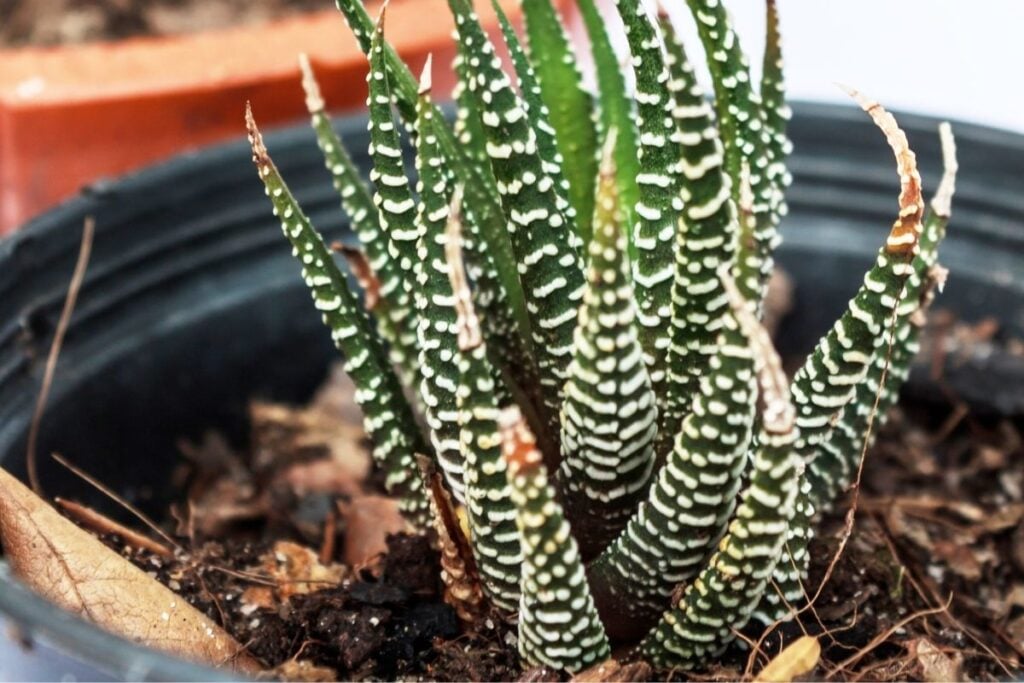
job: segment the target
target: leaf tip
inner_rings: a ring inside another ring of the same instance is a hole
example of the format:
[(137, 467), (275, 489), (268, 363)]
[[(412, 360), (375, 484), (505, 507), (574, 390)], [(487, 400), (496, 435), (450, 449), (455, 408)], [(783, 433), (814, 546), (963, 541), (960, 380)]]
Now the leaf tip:
[(499, 418), (499, 428), (501, 436), (502, 456), (508, 465), (510, 476), (535, 471), (543, 466), (542, 456), (536, 445), (535, 438), (521, 412), (518, 406), (513, 405), (502, 409)]
[(420, 76), (418, 93), (421, 97), (427, 95), (431, 92), (432, 86), (432, 53), (429, 53), (426, 58)]
[(939, 126), (939, 133), (943, 163), (943, 174), (935, 195), (931, 203), (932, 210), (938, 215), (947, 218), (951, 215), (951, 204), (953, 195), (955, 191), (955, 183), (958, 167), (956, 144), (950, 122), (942, 122)]
[(896, 158), (901, 187), (899, 198), (899, 214), (886, 241), (886, 251), (891, 254), (904, 256), (916, 253), (922, 227), (922, 220), (924, 209), (920, 175), (917, 167), (916, 156), (910, 148), (906, 135), (894, 118), (881, 104), (867, 97), (855, 89), (840, 85), (871, 118), (877, 127), (882, 131)]
[(321, 112), (325, 109), (325, 104), (317, 81), (307, 54), (303, 52), (298, 55), (298, 59), (301, 75), (301, 82), (305, 95), (305, 102), (307, 109), (310, 114), (315, 114)]
[(268, 173), (271, 165), (271, 161), (261, 133), (258, 128), (254, 117), (250, 101), (246, 102), (245, 116), (248, 138), (253, 154), (253, 160), (262, 174)]

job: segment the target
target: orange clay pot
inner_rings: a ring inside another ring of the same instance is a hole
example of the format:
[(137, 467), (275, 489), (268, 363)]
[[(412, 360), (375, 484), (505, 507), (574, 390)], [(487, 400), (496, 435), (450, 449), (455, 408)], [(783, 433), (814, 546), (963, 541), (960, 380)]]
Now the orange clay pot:
[[(0, 51), (0, 235), (12, 231), (25, 220), (77, 192), (80, 187), (101, 177), (119, 174), (168, 155), (242, 134), (244, 102), (250, 99), (264, 126), (293, 120), (306, 115), (296, 59), (299, 50), (309, 55), (331, 109), (349, 109), (364, 106), (366, 61), (337, 9), (267, 23), (174, 37), (140, 38), (116, 42), (57, 48), (34, 48)], [(454, 83), (452, 25), (445, 0), (397, 0), (389, 3), (387, 37), (416, 72), (429, 52), (435, 56), (434, 84), (438, 98), (445, 97)], [(493, 13), (487, 12), (482, 19), (492, 35), (499, 35)], [(514, 20), (520, 15), (516, 0), (501, 1)]]

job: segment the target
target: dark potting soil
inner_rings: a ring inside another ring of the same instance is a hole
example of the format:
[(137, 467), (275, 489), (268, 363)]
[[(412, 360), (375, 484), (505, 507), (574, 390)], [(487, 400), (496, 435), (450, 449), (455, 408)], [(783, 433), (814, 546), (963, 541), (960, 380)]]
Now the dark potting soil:
[[(368, 459), (355, 411), (345, 397), (350, 389), (336, 378), (310, 408), (256, 405), (252, 443), (247, 452), (234, 452), (216, 438), (184, 449), (180, 500), (167, 520), (186, 549), (170, 560), (125, 547), (119, 538), (107, 538), (112, 545), (227, 629), (279, 678), (312, 680), (343, 679), (550, 680), (550, 670), (522, 670), (516, 658), (514, 625), (496, 614), (464, 625), (444, 599), (438, 554), (427, 539), (403, 534), (388, 535), (379, 555), (361, 557), (353, 536), (373, 535), (373, 526), (357, 525), (359, 501), (379, 500), (379, 478), (351, 464)], [(1009, 680), (1024, 674), (1024, 423), (975, 414), (955, 400), (942, 404), (904, 405), (893, 411), (866, 457), (859, 494), (848, 492), (817, 526), (807, 590), (816, 599), (794, 619), (763, 632), (752, 629), (696, 679), (732, 680), (754, 675), (786, 645), (806, 633), (817, 637), (823, 650), (811, 678), (837, 680)], [(621, 662), (636, 658), (626, 645), (614, 653)], [(656, 679), (685, 679), (679, 672), (653, 672)], [(313, 479), (321, 484), (318, 491), (305, 490)], [(964, 328), (962, 338), (984, 332)]]
[(0, 48), (30, 45), (60, 45), (152, 35), (171, 35), (269, 20), (306, 11), (329, 9), (334, 4), (324, 0), (1, 0), (0, 5)]

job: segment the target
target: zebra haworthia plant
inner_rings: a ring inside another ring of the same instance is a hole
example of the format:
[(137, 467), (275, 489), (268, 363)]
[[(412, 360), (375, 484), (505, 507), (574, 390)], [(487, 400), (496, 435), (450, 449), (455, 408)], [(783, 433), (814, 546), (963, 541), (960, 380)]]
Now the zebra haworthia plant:
[[(591, 0), (579, 0), (596, 70), (597, 93), (584, 90), (576, 56), (550, 0), (524, 0), (526, 45), (495, 3), (511, 65), (507, 71), (468, 0), (448, 0), (456, 29), (457, 116), (451, 125), (432, 101), (429, 59), (418, 82), (385, 40), (383, 13), (375, 23), (358, 0), (337, 2), (368, 60), (370, 188), (331, 127), (310, 64), (302, 59), (306, 97), (320, 146), (363, 251), (357, 278), (368, 290), (364, 306), (281, 178), (248, 111), (247, 118), (255, 163), (306, 281), (354, 381), (377, 463), (414, 526), (435, 529), (439, 481), (468, 518), (468, 540), (447, 515), (442, 542), (471, 550), (470, 557), (451, 556), (465, 595), (472, 579), (493, 609), (516, 615), (523, 661), (575, 672), (608, 657), (611, 644), (638, 644), (643, 656), (660, 667), (701, 667), (753, 619), (768, 623), (787, 616), (801, 603), (813, 517), (852, 481), (873, 425), (893, 402), (916, 347), (919, 322), (942, 279), (935, 255), (949, 216), (955, 166), (950, 130), (941, 129), (947, 172), (926, 215), (914, 154), (892, 116), (854, 92), (896, 153), (900, 187), (897, 218), (850, 305), (789, 383), (759, 318), (785, 204), (787, 121), (777, 15), (769, 0), (763, 78), (758, 88), (720, 1), (688, 0), (711, 69), (713, 105), (700, 90), (682, 44), (666, 18), (653, 19), (639, 0), (616, 0), (632, 58), (624, 74), (599, 10)], [(416, 181), (407, 176), (402, 132), (414, 147)], [(440, 474), (424, 484), (416, 456), (426, 456)]]

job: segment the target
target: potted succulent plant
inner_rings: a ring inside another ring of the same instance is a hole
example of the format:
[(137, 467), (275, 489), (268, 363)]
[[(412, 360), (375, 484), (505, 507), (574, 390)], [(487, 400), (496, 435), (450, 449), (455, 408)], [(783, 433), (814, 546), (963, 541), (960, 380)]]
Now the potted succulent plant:
[[(896, 118), (859, 94), (851, 93), (881, 131), (875, 147), (857, 150), (871, 127), (832, 110), (812, 109), (793, 128), (797, 182), (790, 220), (801, 227), (795, 246), (779, 254), (797, 285), (793, 314), (778, 335), (786, 353), (811, 351), (789, 379), (761, 318), (785, 205), (790, 147), (775, 5), (769, 1), (764, 79), (757, 88), (722, 4), (689, 0), (711, 65), (715, 105), (707, 103), (667, 19), (654, 20), (635, 2), (619, 1), (637, 90), (631, 94), (596, 7), (580, 1), (597, 73), (598, 94), (584, 91), (572, 47), (545, 0), (524, 2), (529, 54), (496, 5), (512, 68), (506, 72), (469, 2), (449, 0), (458, 46), (455, 122), (451, 127), (433, 101), (430, 58), (416, 79), (388, 42), (383, 13), (376, 22), (358, 0), (340, 0), (339, 5), (369, 62), (367, 135), (332, 127), (311, 66), (303, 61), (303, 83), (315, 135), (347, 219), (351, 279), (312, 222), (338, 226), (333, 193), (307, 180), (315, 163), (309, 138), (294, 132), (264, 141), (251, 108), (246, 114), (252, 158), (307, 287), (351, 378), (378, 471), (415, 534), (431, 538), (440, 550), (441, 594), (468, 634), (495, 630), (520, 657), (510, 670), (544, 667), (539, 676), (645, 677), (715, 667), (738, 635), (752, 643), (818, 598), (809, 585), (809, 538), (843, 489), (859, 490), (865, 454), (909, 374), (926, 314), (947, 275), (937, 256), (949, 220), (958, 161), (948, 125), (927, 153), (944, 168), (927, 209), (916, 157)], [(190, 216), (164, 244), (131, 235), (130, 185), (104, 204), (97, 221), (127, 258), (106, 257), (65, 354), (79, 369), (79, 385), (54, 398), (48, 421), (67, 430), (44, 439), (43, 449), (87, 448), (97, 456), (139, 443), (152, 443), (152, 459), (134, 467), (164, 471), (173, 439), (215, 424), (229, 433), (245, 429), (241, 407), (255, 392), (294, 398), (307, 394), (328, 357), (279, 245), (252, 227), (264, 205), (235, 201), (236, 180), (209, 181), (245, 153), (236, 146), (210, 157), (202, 170), (166, 167), (136, 181), (138, 194), (188, 178), (160, 202)], [(986, 258), (997, 279), (956, 255), (964, 273), (957, 307), (982, 294), (992, 306), (1008, 305), (1024, 281), (1022, 265), (980, 232), (960, 239)], [(1, 441), (5, 463), (22, 450), (28, 412), (12, 399)], [(875, 181), (882, 160), (867, 161), (884, 139), (897, 159), (898, 203)], [(47, 246), (43, 225), (8, 243), (13, 264)], [(20, 310), (29, 352), (47, 332), (42, 308)], [(11, 331), (10, 374), (0, 382), (5, 400), (27, 384)], [(0, 604), (36, 629), (49, 630), (20, 595)], [(147, 477), (110, 460), (102, 478), (116, 487)], [(206, 675), (154, 656), (144, 661), (158, 675)], [(216, 197), (225, 209), (215, 224), (191, 202), (195, 196)], [(824, 123), (840, 120), (853, 138), (848, 148), (822, 133)], [(414, 149), (416, 184), (405, 171), (402, 126)], [(886, 234), (857, 232), (890, 210)], [(815, 654), (807, 665), (762, 676), (790, 678), (819, 664)], [(862, 285), (848, 298), (856, 263), (868, 268)], [(106, 663), (122, 670), (137, 651), (125, 649)], [(318, 632), (352, 645), (344, 630), (313, 630)], [(277, 167), (270, 154), (302, 148)], [(336, 611), (352, 610), (349, 592)], [(442, 675), (430, 667), (403, 673)], [(839, 147), (850, 159), (829, 162)]]

